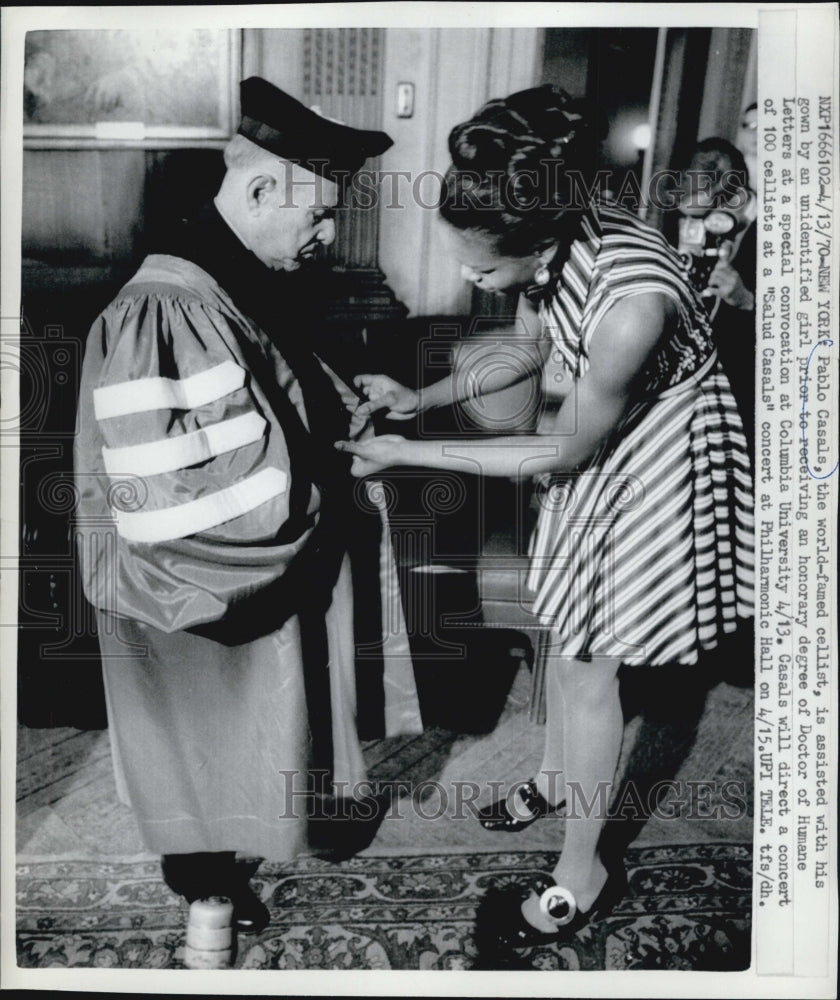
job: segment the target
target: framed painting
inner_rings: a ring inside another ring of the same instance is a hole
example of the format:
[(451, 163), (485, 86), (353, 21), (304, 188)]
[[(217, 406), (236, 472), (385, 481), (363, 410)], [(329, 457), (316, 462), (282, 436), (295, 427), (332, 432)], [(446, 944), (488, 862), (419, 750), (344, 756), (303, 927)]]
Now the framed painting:
[(106, 29), (29, 31), (26, 35), (24, 69), (24, 144), (29, 148), (128, 146), (162, 147), (222, 143), (231, 136), (235, 122), (241, 39), (239, 30), (169, 29), (116, 30)]

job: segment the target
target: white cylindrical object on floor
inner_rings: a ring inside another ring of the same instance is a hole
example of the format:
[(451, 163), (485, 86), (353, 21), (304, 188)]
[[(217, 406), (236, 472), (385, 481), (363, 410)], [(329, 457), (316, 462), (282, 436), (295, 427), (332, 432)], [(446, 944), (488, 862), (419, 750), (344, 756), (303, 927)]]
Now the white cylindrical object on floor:
[(196, 900), (190, 905), (189, 924), (195, 927), (218, 928), (231, 927), (233, 916), (233, 905), (227, 897), (215, 896)]
[(230, 967), (232, 959), (232, 949), (213, 951), (198, 950), (187, 945), (184, 950), (184, 965), (190, 969), (218, 969)]
[(211, 951), (230, 949), (232, 942), (231, 926), (215, 928), (196, 926), (191, 923), (187, 926), (186, 941), (187, 945), (198, 950)]
[(184, 954), (184, 964), (189, 969), (218, 969), (230, 967), (232, 960), (233, 933), (232, 929), (233, 915), (233, 905), (227, 897), (218, 896), (195, 900), (190, 907)]

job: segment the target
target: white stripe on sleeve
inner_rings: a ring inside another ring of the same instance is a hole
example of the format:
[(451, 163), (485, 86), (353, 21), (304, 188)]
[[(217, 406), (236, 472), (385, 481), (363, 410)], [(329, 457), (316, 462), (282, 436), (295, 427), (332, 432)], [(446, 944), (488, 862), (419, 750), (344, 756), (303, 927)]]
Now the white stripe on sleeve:
[(241, 388), (245, 382), (245, 370), (230, 359), (215, 366), (183, 379), (171, 379), (157, 376), (137, 379), (98, 388), (93, 391), (94, 412), (97, 420), (162, 409), (189, 410), (212, 402)]
[(171, 472), (191, 466), (252, 443), (262, 438), (266, 424), (265, 419), (254, 412), (249, 412), (179, 436), (160, 439), (141, 444), (116, 448), (102, 447), (105, 470), (114, 479), (124, 475), (147, 476)]
[(282, 470), (270, 466), (245, 479), (221, 490), (198, 499), (174, 506), (151, 511), (127, 512), (112, 508), (118, 533), (131, 542), (156, 543), (178, 539), (205, 531), (250, 512), (262, 504), (284, 493), (287, 487), (287, 474)]

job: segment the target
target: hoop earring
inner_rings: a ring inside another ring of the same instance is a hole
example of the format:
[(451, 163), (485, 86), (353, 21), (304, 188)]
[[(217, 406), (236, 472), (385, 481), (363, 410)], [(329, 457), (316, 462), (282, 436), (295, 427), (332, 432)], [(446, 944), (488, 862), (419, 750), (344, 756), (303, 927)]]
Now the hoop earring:
[(549, 282), (551, 275), (547, 266), (543, 262), (535, 272), (534, 279), (535, 283), (540, 286), (544, 286)]

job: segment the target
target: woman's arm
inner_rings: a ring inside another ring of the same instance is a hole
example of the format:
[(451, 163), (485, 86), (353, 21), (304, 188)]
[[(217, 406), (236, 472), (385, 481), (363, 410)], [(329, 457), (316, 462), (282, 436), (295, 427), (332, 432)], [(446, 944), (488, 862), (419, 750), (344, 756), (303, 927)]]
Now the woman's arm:
[[(460, 340), (456, 348), (460, 362), (451, 374), (419, 391), (407, 389), (384, 375), (359, 375), (354, 383), (368, 394), (370, 400), (359, 408), (360, 415), (367, 415), (387, 407), (390, 419), (406, 419), (421, 411), (447, 406), (509, 387), (523, 380), (542, 368), (547, 357), (550, 342), (543, 336), (537, 311), (525, 296), (520, 295), (515, 321), (512, 326)], [(471, 376), (478, 368), (481, 373), (480, 379)], [(509, 344), (514, 350), (503, 350)], [(488, 363), (498, 358), (498, 364)]]
[(482, 441), (432, 440), (409, 441), (393, 436), (372, 439), (360, 445), (347, 443), (340, 447), (356, 456), (354, 475), (367, 475), (393, 465), (413, 465), (504, 477), (529, 477), (540, 473), (571, 471), (591, 458), (604, 439), (616, 428), (627, 410), (647, 361), (675, 316), (675, 305), (660, 293), (643, 293), (619, 301), (606, 315), (592, 335), (590, 347), (590, 368), (561, 405), (552, 432), (538, 435), (490, 438)]

